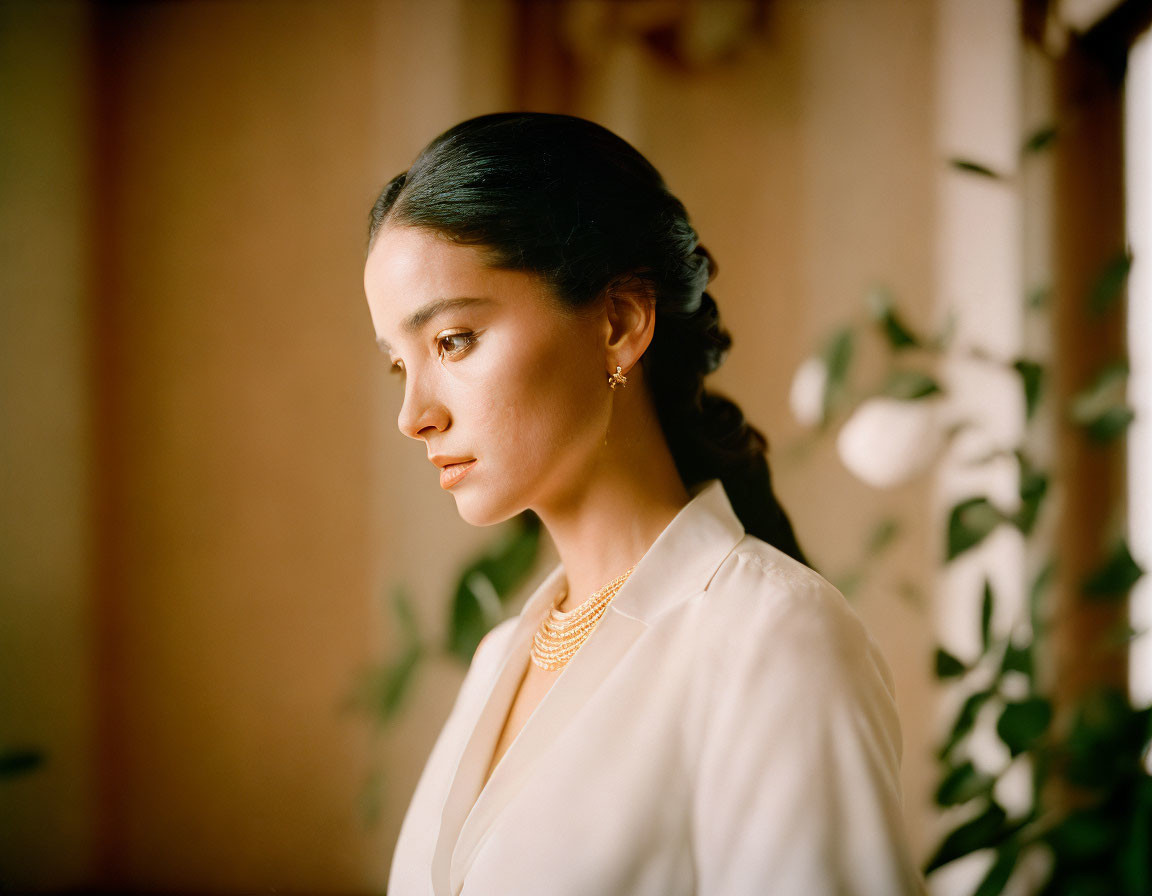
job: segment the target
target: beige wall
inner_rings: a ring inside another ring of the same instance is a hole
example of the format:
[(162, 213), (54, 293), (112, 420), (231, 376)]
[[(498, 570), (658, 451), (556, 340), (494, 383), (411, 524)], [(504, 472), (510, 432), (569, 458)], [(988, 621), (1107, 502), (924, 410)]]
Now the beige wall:
[[(20, 627), (4, 630), (4, 734), (59, 743), (59, 762), (13, 787), (23, 840), (4, 837), (0, 866), (46, 884), (96, 875), (90, 844), (98, 836), (108, 878), (148, 888), (364, 893), (382, 888), (400, 818), (463, 672), (445, 662), (422, 670), (405, 717), (378, 738), (365, 718), (338, 710), (359, 669), (379, 657), (392, 634), (383, 601), (396, 581), (409, 585), (428, 635), (438, 634), (457, 564), (494, 533), (467, 527), (429, 477), (421, 447), (395, 432), (399, 395), (376, 351), (359, 281), (365, 216), (376, 191), (435, 133), (463, 117), (512, 105), (514, 21), (506, 3), (443, 0), (433, 3), (178, 3), (132, 6), (106, 14), (99, 152), (89, 156), (82, 131), (84, 6), (59, 22), (40, 5), (22, 5), (1, 73), (41, 68), (47, 80), (7, 110), (23, 123), (44, 107), (55, 117), (24, 130), (22, 191), (4, 195), (0, 223), (26, 240), (4, 273), (5, 318), (53, 338), (23, 339), (4, 326), (5, 451), (12, 453), (26, 511), (4, 501), (2, 575)], [(813, 560), (832, 573), (855, 562), (867, 524), (890, 511), (909, 514), (908, 534), (857, 601), (895, 670), (905, 728), (908, 812), (921, 851), (930, 775), (929, 619), (895, 594), (898, 580), (927, 580), (935, 554), (928, 540), (922, 483), (885, 496), (852, 480), (827, 446), (799, 461), (783, 450), (800, 435), (785, 406), (791, 371), (833, 323), (859, 312), (866, 287), (881, 279), (907, 300), (914, 323), (930, 323), (933, 216), (933, 5), (884, 0), (808, 3), (772, 3), (766, 36), (746, 42), (735, 59), (689, 73), (665, 67), (623, 36), (579, 68), (573, 108), (619, 129), (651, 157), (683, 199), (722, 269), (714, 291), (736, 344), (715, 385), (735, 396), (772, 441), (778, 489)], [(381, 823), (364, 827), (358, 801), (373, 768), (384, 772)], [(24, 230), (31, 184), (47, 182), (55, 205)], [(57, 259), (48, 300), (32, 291), (44, 259)], [(89, 643), (101, 670), (98, 696), (90, 700)], [(100, 175), (89, 199), (81, 186), (90, 156)], [(25, 370), (47, 380), (29, 403)], [(95, 776), (103, 783), (98, 810), (86, 796)], [(81, 187), (56, 191), (54, 171)], [(93, 500), (98, 523), (75, 510)], [(35, 34), (52, 50), (32, 53)], [(95, 470), (83, 466), (94, 442)]]
[(108, 225), (102, 236), (100, 388), (104, 407), (101, 607), (106, 662), (103, 832), (111, 874), (138, 887), (220, 892), (278, 887), (318, 893), (356, 890), (369, 880), (381, 842), (362, 832), (353, 809), (370, 746), (363, 724), (335, 710), (353, 669), (372, 654), (375, 630), (368, 622), (372, 537), (367, 496), (373, 388), (357, 274), (372, 129), (362, 101), (371, 77), (373, 9), (368, 6), (239, 3), (142, 6), (111, 13), (105, 59), (108, 145), (102, 193)]

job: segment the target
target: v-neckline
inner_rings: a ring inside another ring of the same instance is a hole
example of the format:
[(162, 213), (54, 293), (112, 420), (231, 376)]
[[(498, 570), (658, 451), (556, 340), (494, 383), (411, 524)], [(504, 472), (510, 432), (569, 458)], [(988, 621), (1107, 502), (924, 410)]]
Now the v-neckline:
[[(564, 579), (563, 566), (557, 566), (529, 600), (518, 623), (494, 648), (490, 669), (462, 710), (466, 719), (460, 732), (461, 745), (453, 760), (433, 850), (431, 874), (434, 892), (441, 896), (458, 895), (487, 835), (551, 749), (566, 736), (575, 736), (571, 728), (647, 628), (651, 619), (672, 604), (701, 589), (745, 532), (729, 506), (719, 480), (713, 480), (706, 491), (662, 533), (639, 564), (598, 625), (598, 629), (553, 682), (500, 759), (494, 765), (495, 751), (525, 674), (534, 632)], [(668, 576), (668, 561), (674, 558), (680, 566), (675, 577)]]
[(504, 736), (521, 697), (523, 690), (533, 671), (531, 655), (531, 638), (527, 638), (527, 650), (523, 657), (523, 667), (510, 699), (503, 709), (503, 718), (489, 757), (487, 769), (483, 778), (477, 798), (484, 790), (505, 758), (514, 748), (524, 732), (538, 714), (541, 707), (550, 695), (560, 679), (566, 666), (559, 671), (541, 694), (513, 737), (508, 741), (498, 758), (496, 752), (504, 741)]

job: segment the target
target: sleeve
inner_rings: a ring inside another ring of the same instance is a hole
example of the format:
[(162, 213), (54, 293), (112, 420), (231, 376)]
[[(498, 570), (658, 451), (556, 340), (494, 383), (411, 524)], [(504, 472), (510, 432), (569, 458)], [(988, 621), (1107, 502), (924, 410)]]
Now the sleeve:
[(709, 685), (693, 795), (693, 835), (700, 896), (732, 896), (768, 892), (782, 896), (900, 896), (924, 893), (923, 880), (909, 853), (902, 817), (899, 772), (901, 737), (888, 667), (843, 596), (820, 578), (798, 586), (794, 578), (783, 585), (752, 561), (744, 561), (726, 586), (743, 593), (722, 596), (717, 643), (708, 660)]

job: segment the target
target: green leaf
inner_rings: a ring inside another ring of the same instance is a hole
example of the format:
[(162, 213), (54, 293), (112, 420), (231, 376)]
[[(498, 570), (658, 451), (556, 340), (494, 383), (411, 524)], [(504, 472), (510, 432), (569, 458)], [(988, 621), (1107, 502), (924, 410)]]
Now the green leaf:
[(381, 768), (374, 768), (367, 775), (356, 798), (359, 817), (365, 828), (374, 828), (381, 818), (383, 806), (383, 791), (385, 783), (385, 776)]
[(502, 601), (507, 601), (530, 573), (538, 556), (540, 536), (540, 520), (532, 512), (524, 512), (517, 517), (502, 541), (497, 543), (490, 554), (480, 560), (477, 567), (493, 585)]
[(1010, 643), (1006, 646), (1001, 665), (1001, 675), (1008, 672), (1018, 672), (1026, 675), (1031, 679), (1034, 670), (1032, 655), (1032, 646), (1018, 647)]
[(1144, 776), (1137, 785), (1132, 814), (1133, 818), (1128, 830), (1126, 840), (1119, 849), (1120, 872), (1126, 893), (1148, 894), (1152, 892), (1152, 839), (1152, 777)]
[(917, 337), (902, 319), (895, 309), (890, 293), (884, 287), (876, 287), (869, 292), (868, 301), (870, 316), (880, 327), (891, 349), (897, 351), (922, 345), (922, 341)]
[(410, 645), (395, 659), (381, 666), (368, 669), (359, 675), (354, 689), (345, 702), (344, 707), (366, 711), (381, 721), (387, 721), (395, 716), (401, 708), (414, 678), (414, 674), (423, 656), (423, 648), (418, 645)]
[(0, 753), (0, 779), (12, 778), (31, 773), (41, 767), (46, 762), (46, 755), (44, 751), (37, 748), (13, 748)]
[(992, 787), (995, 782), (994, 778), (976, 769), (969, 760), (951, 769), (941, 782), (933, 798), (938, 806), (945, 807), (963, 804), (976, 797), (990, 793)]
[(1033, 309), (1041, 309), (1047, 307), (1050, 301), (1051, 293), (1051, 287), (1046, 285), (1033, 288), (1028, 294), (1026, 298), (1026, 307)]
[(845, 326), (835, 331), (825, 344), (820, 354), (827, 372), (822, 403), (822, 421), (829, 421), (833, 408), (844, 392), (850, 365), (854, 352), (855, 335), (850, 327)]
[(958, 827), (946, 836), (925, 867), (925, 872), (929, 873), (952, 861), (982, 849), (994, 848), (1006, 838), (1006, 812), (994, 802), (990, 802), (986, 809), (974, 818)]
[(1029, 592), (1029, 607), (1031, 626), (1034, 633), (1038, 633), (1043, 629), (1045, 622), (1045, 616), (1043, 612), (1043, 599), (1054, 578), (1056, 567), (1056, 561), (1050, 558), (1037, 573), (1031, 585)]
[(480, 641), (504, 616), (504, 606), (529, 574), (538, 554), (540, 523), (535, 514), (526, 513), (520, 515), (493, 547), (465, 566), (457, 583), (449, 618), (447, 650), (464, 663), (470, 662)]
[(866, 549), (869, 556), (874, 556), (886, 549), (899, 532), (900, 524), (896, 518), (886, 518), (877, 523), (872, 530), (869, 536)]
[(916, 400), (935, 394), (941, 394), (943, 390), (933, 378), (919, 371), (905, 370), (894, 370), (890, 374), (880, 393), (889, 397), (901, 400)]
[(861, 570), (857, 569), (853, 569), (837, 577), (833, 583), (837, 590), (847, 599), (852, 599), (862, 583), (864, 576)]
[(898, 350), (919, 345), (919, 341), (894, 312), (883, 319), (882, 326), (884, 334), (891, 348)]
[(940, 680), (962, 676), (968, 671), (968, 667), (955, 656), (941, 648), (937, 648), (935, 655), (935, 677)]
[(979, 544), (1004, 518), (1000, 511), (985, 497), (972, 497), (954, 506), (950, 514), (948, 524), (947, 561), (951, 561), (964, 552)]
[(986, 577), (984, 581), (981, 609), (981, 621), (980, 632), (983, 651), (987, 652), (991, 642), (991, 625), (994, 600), (990, 580)]
[(1135, 413), (1129, 406), (1115, 406), (1107, 409), (1098, 417), (1089, 422), (1086, 429), (1087, 434), (1094, 442), (1107, 443), (1123, 435), (1135, 418)]
[(392, 664), (384, 672), (379, 685), (378, 704), (383, 719), (387, 720), (395, 716), (401, 707), (410, 687), (415, 671), (422, 656), (422, 651), (418, 648), (412, 648), (407, 650)]
[(1025, 397), (1026, 421), (1031, 421), (1038, 406), (1043, 384), (1044, 374), (1044, 367), (1035, 361), (1021, 358), (1013, 362), (1013, 367), (1020, 376)]
[(1019, 843), (1012, 839), (1004, 843), (997, 852), (996, 858), (991, 867), (974, 892), (972, 896), (1001, 896), (1016, 866), (1020, 853)]
[(1118, 359), (1101, 368), (1087, 387), (1072, 396), (1068, 408), (1068, 415), (1071, 422), (1083, 428), (1091, 439), (1100, 442), (1107, 442), (1123, 434), (1135, 416), (1134, 412), (1126, 403), (1125, 392), (1129, 368), (1126, 361)]
[(994, 179), (1002, 179), (1002, 175), (982, 164), (970, 160), (958, 158), (953, 158), (949, 160), (952, 167), (963, 172), (975, 174)]
[(1108, 873), (1099, 871), (1099, 863), (1086, 869), (1068, 868), (1061, 867), (1061, 856), (1057, 856), (1051, 875), (1046, 886), (1040, 891), (1039, 896), (1118, 896)]
[(926, 601), (922, 590), (919, 586), (912, 582), (907, 580), (902, 580), (897, 586), (897, 594), (908, 604), (918, 610), (924, 611)]
[(945, 759), (952, 751), (972, 730), (980, 710), (992, 695), (992, 691), (986, 690), (971, 694), (962, 705), (952, 729), (948, 737), (937, 753), (938, 758)]
[(1121, 538), (1115, 544), (1103, 564), (1086, 577), (1082, 585), (1083, 593), (1088, 597), (1095, 600), (1123, 599), (1145, 572), (1135, 561), (1130, 554), (1126, 540)]
[(469, 663), (484, 635), (499, 621), (493, 605), (499, 606), (499, 599), (489, 580), (471, 567), (459, 581), (453, 598), (448, 635), (448, 650), (462, 662)]
[(1123, 250), (1107, 262), (1098, 275), (1090, 290), (1088, 304), (1092, 314), (1101, 315), (1114, 305), (1123, 293), (1132, 265), (1132, 256)]
[(1123, 647), (1130, 644), (1137, 639), (1148, 633), (1149, 629), (1136, 629), (1122, 621), (1118, 621), (1106, 627), (1099, 643), (1106, 647)]
[(392, 592), (392, 606), (397, 625), (401, 647), (399, 656), (379, 669), (369, 672), (362, 683), (360, 695), (354, 698), (356, 702), (379, 714), (382, 719), (388, 720), (397, 714), (409, 689), (423, 652), (416, 616), (404, 586), (397, 586)]
[(1021, 450), (1015, 450), (1015, 454), (1020, 466), (1019, 493), (1021, 501), (1019, 509), (1012, 515), (1012, 523), (1025, 535), (1031, 534), (1039, 514), (1040, 508), (1049, 486), (1049, 476), (1033, 466), (1027, 456)]
[(939, 333), (929, 339), (925, 347), (937, 351), (943, 351), (947, 349), (955, 335), (957, 319), (957, 314), (955, 309), (951, 308), (948, 312)]
[(1124, 735), (1126, 746), (1126, 752), (1131, 756), (1144, 757), (1152, 747), (1152, 705), (1137, 710), (1128, 702), (1129, 715), (1126, 722)]
[(997, 725), (997, 733), (1014, 757), (1031, 748), (1039, 738), (1043, 736), (1052, 720), (1052, 707), (1048, 700), (1038, 697), (1032, 697), (1023, 701), (1010, 703), (1004, 707)]
[(1079, 724), (1094, 737), (1094, 749), (1106, 748), (1131, 760), (1146, 751), (1152, 736), (1152, 707), (1137, 709), (1133, 707), (1124, 691), (1116, 688), (1100, 688), (1088, 695), (1082, 702)]
[(1056, 125), (1047, 125), (1033, 132), (1027, 139), (1022, 148), (1022, 154), (1026, 155), (1036, 153), (1048, 148), (1052, 144), (1056, 138), (1058, 133), (1058, 129)]
[(1123, 690), (1102, 688), (1090, 692), (1081, 700), (1075, 712), (1072, 725), (1063, 741), (1065, 776), (1072, 785), (1101, 793), (1130, 788), (1135, 781), (1146, 776), (1140, 758), (1147, 749), (1152, 731), (1152, 708), (1134, 709)]
[(397, 620), (402, 642), (405, 647), (420, 643), (420, 639), (417, 620), (410, 600), (404, 587), (398, 585), (393, 592), (393, 611)]
[(1077, 810), (1070, 813), (1048, 832), (1046, 839), (1061, 860), (1080, 863), (1087, 859), (1106, 857), (1115, 846), (1116, 820), (1099, 811), (1087, 810)]

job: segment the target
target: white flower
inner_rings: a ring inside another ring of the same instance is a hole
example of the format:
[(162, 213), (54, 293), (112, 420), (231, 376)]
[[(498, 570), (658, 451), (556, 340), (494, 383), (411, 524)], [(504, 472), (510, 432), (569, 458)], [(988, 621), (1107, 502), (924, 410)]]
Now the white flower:
[(790, 405), (794, 417), (805, 426), (814, 426), (820, 423), (823, 417), (823, 398), (828, 376), (827, 366), (820, 357), (810, 357), (798, 367), (792, 382), (790, 392)]
[(843, 464), (861, 480), (877, 488), (887, 488), (903, 483), (925, 469), (931, 462), (942, 444), (943, 436), (937, 404), (933, 399), (901, 400), (885, 397), (875, 397), (862, 402), (840, 430), (837, 437), (837, 447)]

